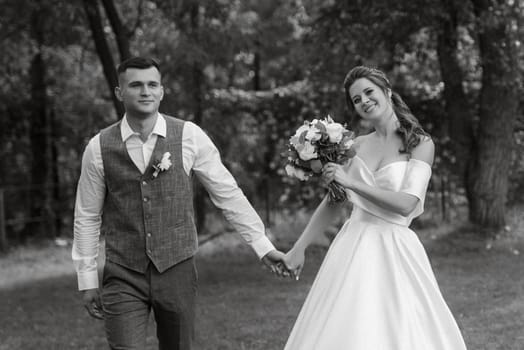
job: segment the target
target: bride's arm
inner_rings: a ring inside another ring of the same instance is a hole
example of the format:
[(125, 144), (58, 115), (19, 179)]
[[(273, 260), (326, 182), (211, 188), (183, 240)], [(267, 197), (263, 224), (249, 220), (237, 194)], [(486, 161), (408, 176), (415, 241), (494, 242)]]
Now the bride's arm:
[[(416, 196), (411, 194), (386, 190), (365, 184), (366, 183), (351, 180), (347, 177), (347, 173), (336, 164), (330, 164), (325, 171), (326, 177), (333, 180), (379, 206), (404, 216), (409, 215), (416, 206), (419, 200)], [(426, 139), (419, 144), (412, 152), (411, 158), (423, 161), (431, 165), (433, 161), (434, 149), (434, 144), (430, 139)]]
[(301, 235), (292, 248), (286, 255), (285, 262), (287, 267), (294, 272), (297, 279), (303, 267), (305, 259), (305, 251), (310, 244), (314, 241), (316, 235), (325, 233), (324, 232), (339, 214), (342, 204), (330, 202), (328, 196), (326, 196), (316, 209)]
[(416, 196), (410, 194), (385, 190), (376, 187), (370, 186), (362, 182), (356, 182), (344, 183), (344, 186), (379, 206), (383, 208), (404, 216), (406, 216), (410, 214), (417, 204), (419, 200)]

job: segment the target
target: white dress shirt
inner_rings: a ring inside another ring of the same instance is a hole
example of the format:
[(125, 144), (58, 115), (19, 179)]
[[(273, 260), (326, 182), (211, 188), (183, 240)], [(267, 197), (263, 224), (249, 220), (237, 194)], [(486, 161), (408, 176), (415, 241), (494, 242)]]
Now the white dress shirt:
[[(200, 127), (191, 122), (186, 122), (183, 129), (182, 144), (183, 168), (188, 175), (193, 171), (206, 189), (214, 205), (221, 209), (225, 217), (261, 258), (275, 248), (265, 234), (264, 224), (246, 198), (233, 177), (221, 162), (220, 155), (216, 147)], [(100, 228), (106, 188), (99, 133), (90, 140), (83, 154), (81, 172), (77, 189), (74, 218), (74, 239), (72, 251), (72, 257), (77, 273), (79, 290), (98, 288), (97, 255), (98, 257)], [(156, 123), (146, 142), (141, 141), (138, 133), (132, 130), (125, 115), (121, 124), (121, 135), (131, 159), (143, 174), (152, 155), (158, 136), (166, 137), (166, 121), (162, 115), (158, 114)]]

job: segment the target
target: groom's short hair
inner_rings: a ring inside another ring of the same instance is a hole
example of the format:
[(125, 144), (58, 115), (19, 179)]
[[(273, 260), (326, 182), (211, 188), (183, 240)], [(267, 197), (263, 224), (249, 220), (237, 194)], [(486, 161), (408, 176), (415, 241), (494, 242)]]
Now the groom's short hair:
[(139, 57), (132, 57), (123, 61), (118, 65), (117, 70), (118, 74), (124, 73), (127, 69), (131, 68), (144, 69), (155, 67), (160, 73), (159, 65), (157, 61), (151, 58)]

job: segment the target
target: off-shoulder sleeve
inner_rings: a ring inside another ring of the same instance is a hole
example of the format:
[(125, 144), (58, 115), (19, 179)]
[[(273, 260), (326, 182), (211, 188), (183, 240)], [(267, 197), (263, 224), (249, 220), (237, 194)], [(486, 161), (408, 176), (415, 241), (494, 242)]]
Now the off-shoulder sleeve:
[(410, 216), (413, 218), (418, 216), (423, 213), (426, 193), (431, 175), (432, 172), (431, 167), (427, 162), (415, 159), (410, 159), (408, 163), (407, 167), (401, 187), (399, 191), (401, 192), (410, 194), (415, 196), (420, 199), (416, 207)]

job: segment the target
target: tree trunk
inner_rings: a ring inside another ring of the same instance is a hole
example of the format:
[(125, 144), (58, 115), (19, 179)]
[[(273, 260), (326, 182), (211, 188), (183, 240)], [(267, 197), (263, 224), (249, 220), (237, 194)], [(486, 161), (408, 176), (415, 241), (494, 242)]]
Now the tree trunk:
[[(29, 217), (34, 218), (39, 218), (45, 215), (45, 206), (47, 202), (45, 185), (47, 184), (48, 169), (49, 165), (47, 161), (48, 148), (47, 135), (48, 126), (47, 107), (45, 73), (45, 64), (42, 53), (42, 48), (44, 44), (43, 32), (43, 25), (44, 17), (39, 15), (40, 13), (41, 3), (39, 2), (32, 15), (31, 22), (31, 26), (32, 36), (37, 45), (38, 49), (31, 62), (30, 72), (31, 82), (31, 115), (30, 130), (31, 152), (32, 157), (31, 164), (30, 196), (31, 197)], [(36, 220), (26, 225), (20, 240), (24, 241), (31, 235), (38, 235), (41, 227)]]
[(56, 237), (56, 227), (55, 222), (56, 214), (55, 210), (54, 191), (57, 185), (54, 181), (55, 177), (54, 170), (53, 144), (54, 130), (53, 132), (54, 124), (53, 120), (54, 114), (51, 108), (47, 108), (46, 115), (46, 121), (44, 131), (45, 142), (46, 144), (44, 153), (46, 166), (45, 168), (46, 172), (42, 190), (44, 191), (44, 215), (45, 219), (41, 222), (45, 225), (45, 230), (46, 236), (52, 238)]
[(118, 79), (113, 58), (104, 33), (100, 12), (97, 0), (83, 0), (84, 7), (92, 33), (95, 44), (96, 50), (101, 61), (104, 73), (109, 89), (110, 94), (118, 117), (120, 117), (124, 114), (124, 110), (123, 106), (114, 94), (114, 89), (118, 84)]
[(458, 40), (458, 35), (457, 31), (458, 23), (457, 17), (458, 11), (456, 0), (441, 0), (442, 10), (439, 20), (440, 26), (438, 31), (437, 46), (437, 50), (440, 67), (441, 77), (444, 84), (444, 89), (443, 94), (445, 105), (446, 116), (443, 127), (443, 133), (451, 138), (451, 149), (457, 161), (453, 165), (453, 169), (462, 181), (469, 202), (471, 202), (471, 192), (468, 185), (471, 165), (474, 151), (473, 118), (472, 110), (462, 86), (464, 79), (464, 75), (460, 67), (457, 54)]
[(8, 243), (6, 229), (5, 213), (4, 198), (5, 198), (4, 193), (4, 189), (0, 187), (0, 253), (6, 252), (8, 249)]
[(129, 31), (123, 24), (113, 0), (101, 0), (115, 36), (120, 56), (120, 60), (123, 61), (131, 57), (130, 47), (129, 40)]
[(261, 90), (260, 74), (261, 72), (261, 60), (260, 47), (261, 45), (259, 40), (255, 40), (255, 48), (254, 52), (253, 69), (254, 74), (253, 77), (253, 87), (254, 91), (258, 91)]
[(471, 178), (472, 192), (472, 201), (470, 205), (470, 220), (486, 228), (499, 229), (505, 225), (505, 208), (508, 186), (508, 176), (512, 152), (514, 148), (513, 131), (518, 110), (519, 97), (519, 73), (515, 42), (509, 27), (508, 19), (495, 13), (505, 13), (509, 10), (504, 0), (474, 0), (473, 4), (479, 25), (479, 45), (482, 68), (483, 73), (479, 107), (478, 150), (473, 166), (475, 173)]
[(52, 212), (54, 220), (53, 224), (55, 236), (59, 236), (62, 231), (62, 220), (59, 214), (63, 212), (60, 204), (61, 202), (61, 188), (59, 170), (59, 150), (56, 132), (58, 128), (54, 105), (50, 112), (50, 122), (52, 126), (52, 132), (50, 142), (51, 151), (50, 152), (50, 165), (52, 169), (51, 175), (52, 177), (51, 181), (53, 185), (51, 197), (53, 198), (52, 203)]

